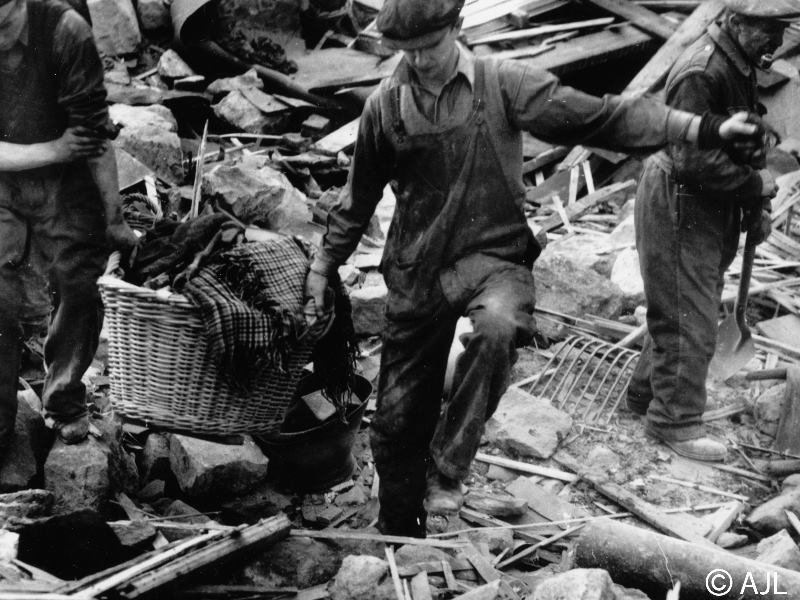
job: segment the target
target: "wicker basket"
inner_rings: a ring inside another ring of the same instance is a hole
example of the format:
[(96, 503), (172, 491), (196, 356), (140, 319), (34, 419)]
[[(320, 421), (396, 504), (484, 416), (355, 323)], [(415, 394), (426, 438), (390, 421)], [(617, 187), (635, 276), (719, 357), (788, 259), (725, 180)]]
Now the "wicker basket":
[(284, 373), (268, 367), (259, 375), (249, 394), (241, 395), (218, 376), (218, 368), (208, 356), (206, 333), (198, 311), (184, 295), (157, 291), (133, 285), (106, 274), (98, 282), (104, 303), (109, 340), (109, 361), (112, 404), (116, 410), (127, 417), (154, 426), (200, 434), (269, 433), (278, 431), (305, 366), (309, 361), (317, 336), (305, 335), (289, 356)]

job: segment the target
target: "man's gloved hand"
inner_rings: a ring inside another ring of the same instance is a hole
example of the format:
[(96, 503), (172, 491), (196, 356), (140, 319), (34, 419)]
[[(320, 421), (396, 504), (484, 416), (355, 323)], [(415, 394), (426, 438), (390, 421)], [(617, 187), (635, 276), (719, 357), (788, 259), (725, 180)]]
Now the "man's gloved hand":
[(55, 141), (58, 162), (62, 163), (66, 163), (89, 159), (96, 158), (102, 155), (106, 152), (108, 141), (103, 138), (98, 136), (91, 129), (81, 126), (66, 129), (62, 136)]
[(311, 326), (313, 317), (320, 319), (324, 318), (329, 309), (327, 305), (329, 296), (325, 294), (328, 287), (328, 277), (316, 271), (309, 270), (306, 278), (305, 287), (305, 299), (314, 302), (312, 307), (314, 313), (306, 315), (309, 327)]
[(754, 113), (740, 112), (726, 119), (722, 116), (709, 113), (703, 115), (698, 136), (698, 144), (701, 149), (707, 149), (719, 147), (723, 148), (737, 164), (747, 164), (755, 166), (765, 164), (767, 150), (780, 142), (780, 137), (775, 130), (758, 115)]

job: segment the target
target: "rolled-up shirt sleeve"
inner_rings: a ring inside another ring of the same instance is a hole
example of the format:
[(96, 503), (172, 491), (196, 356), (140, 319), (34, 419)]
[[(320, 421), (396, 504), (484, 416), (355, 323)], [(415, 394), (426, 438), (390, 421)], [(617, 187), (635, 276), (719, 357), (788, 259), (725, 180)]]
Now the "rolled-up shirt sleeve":
[[(710, 196), (727, 198), (744, 203), (760, 202), (760, 195), (763, 183), (758, 171), (749, 165), (734, 163), (726, 153), (721, 150), (701, 150), (692, 146), (673, 146), (671, 152), (677, 181)], [(693, 71), (688, 73), (669, 88), (667, 95), (667, 102), (674, 107), (698, 113), (709, 111), (720, 114), (726, 114), (726, 108), (718, 105), (713, 82), (704, 71)]]
[(337, 203), (328, 214), (326, 234), (311, 266), (312, 270), (327, 275), (347, 260), (357, 246), (383, 194), (383, 190), (390, 178), (394, 157), (393, 148), (382, 131), (379, 96), (375, 93), (368, 99), (361, 117), (348, 182), (342, 189)]
[(53, 42), (53, 55), (56, 69), (57, 101), (67, 115), (67, 127), (84, 126), (92, 129), (109, 130), (111, 126), (106, 101), (107, 94), (104, 84), (104, 69), (93, 39), (91, 29), (84, 19), (70, 9), (61, 18), (55, 30)]
[(564, 85), (551, 73), (517, 61), (506, 61), (500, 65), (500, 83), (510, 121), (518, 127), (547, 142), (565, 145), (587, 144), (627, 153), (648, 153), (658, 150), (681, 135), (676, 129), (692, 115), (679, 115), (662, 103), (647, 97), (630, 99), (612, 95), (593, 96)]

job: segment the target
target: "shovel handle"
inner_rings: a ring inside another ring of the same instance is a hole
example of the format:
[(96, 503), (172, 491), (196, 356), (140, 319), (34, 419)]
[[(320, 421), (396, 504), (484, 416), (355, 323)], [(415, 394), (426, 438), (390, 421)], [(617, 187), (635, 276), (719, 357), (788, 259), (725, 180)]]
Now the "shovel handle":
[(756, 243), (753, 242), (755, 235), (750, 227), (747, 233), (743, 256), (739, 287), (734, 309), (736, 321), (740, 331), (745, 331), (747, 327), (745, 315), (747, 304), (749, 288), (755, 256)]

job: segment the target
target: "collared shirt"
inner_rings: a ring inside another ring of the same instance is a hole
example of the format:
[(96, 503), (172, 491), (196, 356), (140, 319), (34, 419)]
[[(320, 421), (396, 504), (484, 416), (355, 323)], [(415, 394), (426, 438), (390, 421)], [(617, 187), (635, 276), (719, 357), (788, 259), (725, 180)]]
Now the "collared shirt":
[[(625, 99), (615, 96), (595, 97), (563, 85), (550, 73), (516, 61), (504, 61), (497, 69), (500, 97), (497, 110), (505, 112), (504, 118), (513, 129), (528, 131), (546, 142), (570, 145), (585, 143), (625, 152), (653, 152), (671, 141), (683, 140), (693, 115), (673, 110), (649, 98)], [(403, 60), (390, 80), (369, 98), (362, 114), (349, 180), (328, 220), (328, 230), (312, 267), (316, 271), (327, 274), (346, 259), (355, 248), (382, 194), (384, 186), (391, 180), (412, 176), (407, 173), (395, 172), (394, 149), (388, 132), (384, 130), (380, 95), (400, 86), (401, 114), (405, 121), (404, 107), (415, 106), (427, 120), (416, 133), (435, 133), (444, 127), (465, 122), (473, 105), (474, 57), (459, 47), (459, 62), (456, 71), (437, 96), (422, 88), (415, 79), (411, 67)], [(500, 165), (522, 160), (516, 156), (499, 156)], [(506, 189), (519, 189), (522, 185), (520, 168), (519, 181), (510, 182)], [(498, 181), (503, 181), (504, 173), (497, 172)]]
[[(75, 10), (68, 10), (61, 17), (54, 31), (51, 54), (54, 62), (56, 93), (55, 102), (66, 112), (67, 128), (80, 125), (93, 129), (107, 129), (110, 125), (106, 101), (103, 66), (99, 58), (90, 27)], [(29, 45), (29, 23), (26, 24), (17, 42), (9, 51), (0, 52), (0, 77), (7, 78), (20, 68), (27, 69), (36, 68), (31, 64), (25, 64), (25, 60), (32, 60)], [(4, 139), (4, 132), (0, 130), (0, 139)]]
[[(742, 111), (757, 112), (758, 106), (755, 68), (726, 30), (713, 23), (704, 35), (688, 48), (678, 60), (669, 75), (666, 88), (666, 101), (670, 106), (700, 114), (707, 112), (728, 115)], [(687, 146), (676, 146), (669, 149), (674, 163), (673, 171), (675, 180), (685, 185), (691, 192), (727, 201), (751, 202), (758, 200), (764, 185), (758, 171), (761, 166), (735, 164), (726, 153), (720, 150), (702, 150)]]

